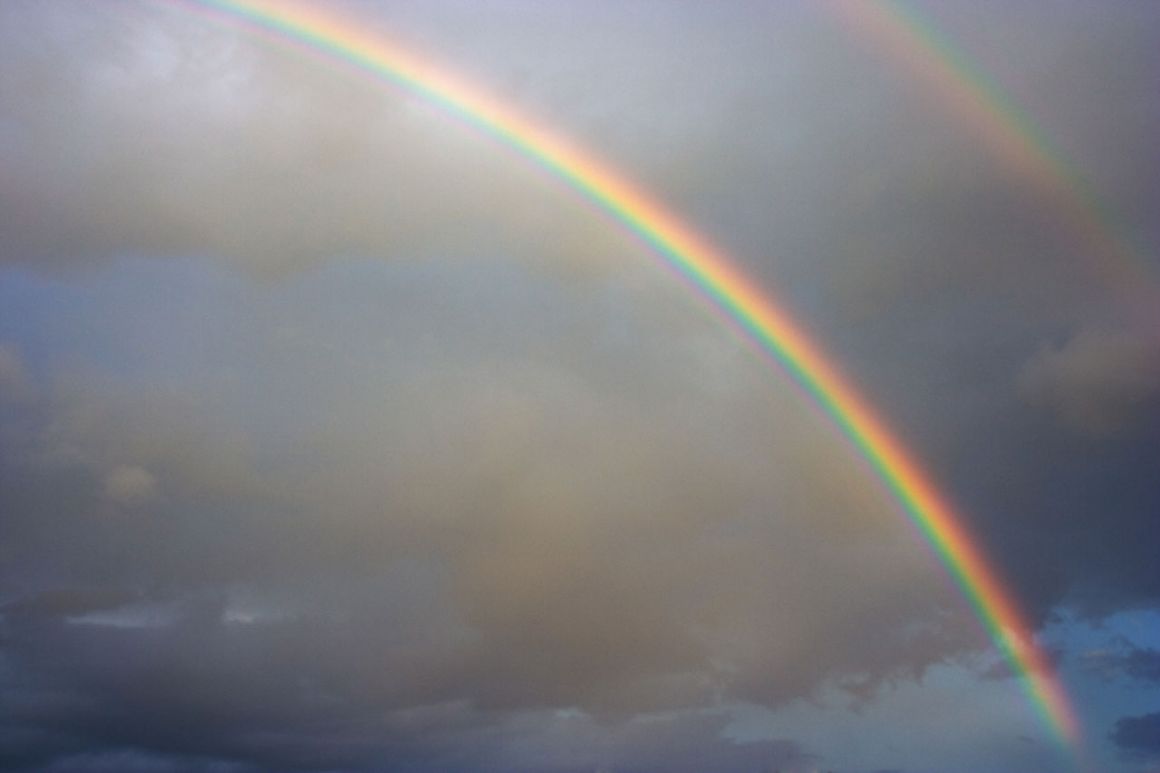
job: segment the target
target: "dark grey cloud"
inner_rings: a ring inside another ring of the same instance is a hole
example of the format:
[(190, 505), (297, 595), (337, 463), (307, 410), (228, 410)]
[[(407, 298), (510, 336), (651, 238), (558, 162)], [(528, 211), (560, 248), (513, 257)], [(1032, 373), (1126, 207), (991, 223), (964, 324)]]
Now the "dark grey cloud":
[(1121, 332), (1082, 331), (1061, 346), (1043, 348), (1027, 364), (1019, 378), (1019, 387), (1029, 401), (1056, 413), (1063, 422), (1080, 431), (1106, 433), (1125, 429), (1147, 414), (1160, 412), (1160, 338), (1146, 333), (1139, 335)]
[(1160, 683), (1160, 651), (1150, 648), (1136, 648), (1124, 657), (1121, 667), (1124, 673), (1128, 678), (1147, 683)]
[(1112, 647), (1085, 653), (1084, 660), (1087, 666), (1107, 679), (1122, 678), (1145, 685), (1160, 684), (1160, 651), (1150, 647), (1137, 646), (1130, 641), (1121, 637), (1115, 640)]
[[(852, 634), (869, 619), (906, 620), (949, 601), (944, 592), (906, 592), (913, 573), (933, 570), (883, 503), (869, 504), (870, 481), (832, 465), (833, 440), (809, 440), (812, 419), (774, 419), (779, 438), (802, 437), (786, 449), (784, 477), (765, 468), (772, 449), (742, 426), (762, 411), (745, 382), (760, 375), (744, 366), (733, 376), (742, 391), (718, 394), (723, 376), (666, 394), (649, 375), (639, 395), (536, 362), (448, 363), (435, 359), (411, 379), (396, 381), (389, 402), (374, 379), (356, 388), (321, 374), (313, 387), (268, 417), (275, 424), (329, 402), (326, 420), (293, 439), (296, 451), (262, 442), (258, 427), (243, 435), (231, 417), (188, 413), (187, 395), (116, 383), (108, 392), (98, 378), (76, 379), (46, 402), (44, 424), (8, 463), (23, 474), (4, 490), (11, 544), (20, 546), (7, 569), (15, 576), (34, 563), (59, 582), (111, 582), (165, 596), (206, 585), (252, 584), (276, 597), (293, 576), (348, 576), (355, 587), (407, 558), (430, 566), (409, 579), (418, 587), (446, 585), (452, 621), (468, 627), (474, 637), (445, 676), (483, 705), (581, 705), (591, 710), (617, 712), (690, 703), (720, 688), (775, 702), (807, 693), (832, 669), (878, 672), (935, 658), (945, 641), (967, 635), (954, 625), (917, 636), (884, 630), (878, 642), (858, 641)], [(838, 626), (820, 649), (806, 630), (787, 637), (789, 621), (807, 612), (816, 625)], [(801, 547), (772, 565), (764, 559), (768, 546), (793, 543)], [(745, 674), (768, 673), (762, 680), (724, 673), (710, 663), (724, 656)], [(761, 503), (775, 491), (780, 515), (770, 522)], [(806, 646), (817, 661), (811, 668), (789, 667)], [(815, 528), (835, 535), (829, 544), (807, 545)], [(414, 413), (421, 396), (439, 406), (437, 413)], [(681, 415), (696, 394), (702, 415)], [(882, 572), (877, 562), (892, 553), (892, 571)], [(852, 585), (875, 595), (849, 594)]]
[[(504, 339), (510, 351), (483, 346), (495, 332), (479, 304), (568, 306), (573, 285), (542, 276), (515, 294), (505, 281), (490, 292), (480, 275), (446, 276), (447, 265), (385, 273), (370, 264), (329, 279), (305, 274), (267, 284), (234, 277), (201, 289), (166, 266), (142, 261), (123, 267), (134, 278), (99, 293), (74, 280), (38, 280), (45, 299), (67, 287), (90, 298), (55, 319), (65, 336), (85, 335), (87, 313), (102, 318), (120, 355), (67, 368), (33, 369), (21, 348), (8, 347), (29, 388), (20, 410), (3, 412), (5, 478), (0, 493), (7, 544), (0, 565), (6, 579), (2, 651), (22, 691), (68, 699), (30, 718), (18, 713), (6, 722), (16, 735), (39, 728), (8, 750), (12, 764), (45, 765), (63, 753), (77, 760), (122, 748), (276, 768), (364, 768), (415, 757), (411, 769), (477, 769), (510, 717), (575, 709), (614, 738), (641, 713), (683, 713), (739, 698), (776, 706), (811, 693), (836, 674), (856, 674), (860, 691), (984, 642), (969, 618), (938, 612), (958, 603), (949, 587), (920, 580), (936, 571), (863, 471), (835, 461), (842, 448), (809, 415), (777, 407), (793, 394), (769, 387), (767, 374), (709, 328), (673, 336), (666, 314), (641, 313), (631, 297), (568, 312), (584, 333), (565, 364), (552, 353), (561, 333), (551, 324)], [(404, 274), (438, 277), (409, 291), (440, 302), (348, 308), (330, 320), (300, 318), (342, 288), (377, 297)], [(466, 706), (465, 735), (434, 720), (427, 738), (409, 729), (367, 730), (380, 716), (440, 705)], [(788, 759), (792, 745), (735, 744), (699, 736), (700, 760)], [(640, 756), (640, 769), (673, 769), (684, 734), (645, 754), (602, 740), (611, 760)], [(394, 341), (387, 350), (366, 343), (408, 325), (457, 343), (448, 350), (416, 336)], [(182, 293), (229, 324), (186, 324), (180, 304), (163, 300)], [(533, 771), (558, 765), (542, 745)], [(115, 311), (100, 308), (104, 291), (117, 296)], [(126, 340), (145, 354), (125, 364)], [(261, 351), (263, 369), (242, 367)]]
[[(714, 707), (742, 700), (777, 709), (833, 689), (866, 712), (887, 687), (986, 646), (984, 633), (878, 485), (804, 401), (650, 266), (642, 248), (551, 180), (420, 102), (164, 4), (10, 3), (0, 8), (0, 473), (0, 726), (6, 765), (48, 769), (739, 770), (825, 762), (790, 741), (733, 742)], [(1156, 329), (1031, 184), (1001, 166), (890, 58), (811, 6), (448, 4), (353, 6), (601, 151), (729, 249), (803, 320), (943, 487), (1036, 624), (1067, 604), (1095, 617), (1160, 603), (1155, 462), (1160, 455)], [(1003, 23), (974, 4), (928, 9), (1015, 93), (1144, 245), (1155, 238), (1157, 125), (1149, 69), (1159, 17), (1146, 6), (1003, 11)], [(1100, 667), (1148, 683), (1155, 653), (1142, 648), (1110, 655)]]
[(115, 589), (87, 587), (70, 589), (60, 588), (12, 601), (0, 607), (0, 614), (7, 620), (25, 621), (46, 618), (52, 619), (65, 616), (78, 615), (110, 609), (116, 609), (138, 599), (138, 595)]
[(6, 699), (0, 718), (6, 731), (0, 753), (9, 769), (102, 770), (119, 763), (135, 769), (217, 770), (414, 770), (575, 771), (605, 767), (643, 771), (719, 769), (729, 771), (810, 761), (811, 756), (789, 741), (736, 742), (723, 736), (726, 714), (669, 713), (607, 724), (573, 710), (492, 713), (459, 700), (416, 701), (417, 692), (430, 697), (430, 690), (402, 675), (421, 665), (412, 657), (398, 661), (375, 623), (344, 624), (325, 618), (254, 622), (226, 619), (209, 608), (186, 605), (171, 623), (161, 625), (47, 621), (12, 626), (5, 659), (22, 666), (20, 683), (6, 683)]
[(61, 756), (47, 765), (35, 769), (57, 773), (248, 773), (255, 769), (251, 766), (238, 764), (226, 761), (187, 756), (155, 754), (132, 749), (109, 751), (84, 752), (69, 756)]
[(18, 402), (29, 396), (31, 387), (29, 376), (17, 349), (12, 344), (4, 344), (0, 349), (0, 400), (10, 403)]
[(1125, 717), (1117, 721), (1109, 737), (1124, 753), (1134, 759), (1148, 761), (1160, 758), (1160, 712), (1131, 717)]

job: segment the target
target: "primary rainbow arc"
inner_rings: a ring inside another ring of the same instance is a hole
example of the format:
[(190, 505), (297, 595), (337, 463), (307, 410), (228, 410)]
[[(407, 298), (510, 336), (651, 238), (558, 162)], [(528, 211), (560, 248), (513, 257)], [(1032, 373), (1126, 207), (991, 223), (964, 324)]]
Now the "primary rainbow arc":
[(870, 465), (899, 502), (955, 580), (994, 642), (1020, 677), (1022, 687), (1048, 726), (1064, 744), (1078, 745), (1079, 727), (1064, 691), (1010, 592), (1004, 587), (949, 504), (881, 420), (787, 312), (771, 299), (770, 294), (735, 269), (728, 258), (625, 178), (574, 145), (421, 58), (348, 21), (314, 7), (270, 0), (187, 0), (195, 6), (216, 11), (378, 75), (434, 103), (545, 167), (647, 242), (666, 265), (680, 274), (804, 388)]

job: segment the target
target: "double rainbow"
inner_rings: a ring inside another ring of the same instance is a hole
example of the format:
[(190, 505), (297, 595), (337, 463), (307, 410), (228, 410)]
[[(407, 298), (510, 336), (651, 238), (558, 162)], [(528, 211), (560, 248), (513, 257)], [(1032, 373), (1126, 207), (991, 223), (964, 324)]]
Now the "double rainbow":
[(1064, 744), (1078, 745), (1079, 725), (1061, 686), (1010, 591), (1001, 582), (962, 523), (932, 481), (822, 351), (767, 291), (740, 273), (723, 254), (640, 189), (584, 151), (428, 61), (384, 40), (382, 36), (319, 8), (281, 0), (189, 0), (192, 4), (355, 66), (422, 97), (544, 167), (644, 240), (667, 266), (686, 279), (715, 310), (722, 313), (799, 384), (865, 458), (939, 556), (989, 634), (1019, 676), (1023, 688), (1045, 722)]

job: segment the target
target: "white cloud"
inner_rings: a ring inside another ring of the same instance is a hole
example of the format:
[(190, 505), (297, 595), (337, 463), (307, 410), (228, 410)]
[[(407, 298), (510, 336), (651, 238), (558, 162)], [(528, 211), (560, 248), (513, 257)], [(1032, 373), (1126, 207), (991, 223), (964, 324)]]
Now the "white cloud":
[(90, 264), (95, 256), (213, 254), (253, 272), (277, 274), (337, 256), (412, 257), (434, 254), (514, 254), (550, 265), (602, 266), (633, 243), (609, 221), (530, 162), (514, 160), (514, 152), (429, 105), (383, 83), (317, 66), (316, 62), (171, 9), (129, 4), (93, 12), (78, 2), (69, 25), (50, 24), (55, 15), (5, 7), (6, 28), (38, 42), (36, 46), (6, 39), (0, 51), (4, 98), (0, 103), (0, 158), (7, 170), (0, 184), (0, 225), (6, 236), (0, 259), (43, 267)]

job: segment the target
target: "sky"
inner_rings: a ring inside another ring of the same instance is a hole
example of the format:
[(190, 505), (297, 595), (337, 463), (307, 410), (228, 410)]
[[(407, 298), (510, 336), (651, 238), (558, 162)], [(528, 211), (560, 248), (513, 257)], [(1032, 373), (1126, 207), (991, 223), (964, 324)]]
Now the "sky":
[[(1033, 629), (1078, 717), (1082, 744), (1060, 744), (960, 589), (865, 459), (798, 385), (659, 263), (648, 245), (536, 163), (414, 93), (181, 0), (9, 0), (0, 10), (0, 769), (18, 771), (331, 771), (611, 773), (1160, 771), (1160, 192), (1159, 7), (1149, 2), (916, 2), (852, 14), (841, 2), (334, 1), (326, 9), (441, 65), (603, 160), (704, 236), (796, 320), (888, 424), (954, 508)], [(951, 58), (1010, 107), (989, 125), (938, 72)], [(884, 41), (867, 20), (907, 18), (941, 47), (942, 61)], [(1004, 151), (1013, 136), (1049, 149), (1038, 167)]]

